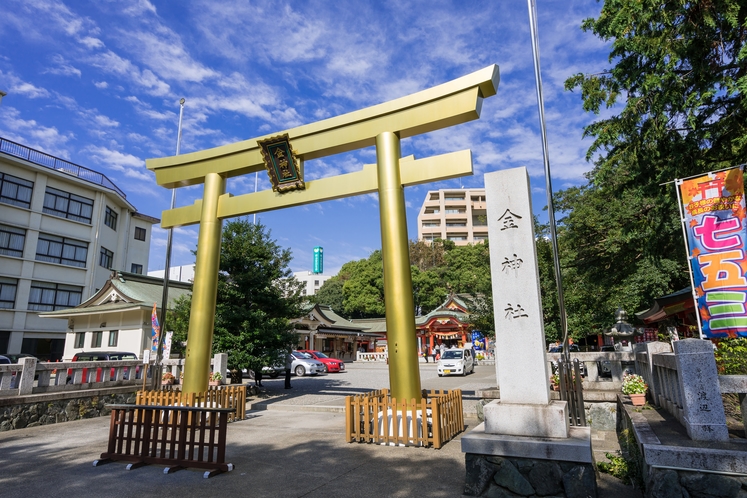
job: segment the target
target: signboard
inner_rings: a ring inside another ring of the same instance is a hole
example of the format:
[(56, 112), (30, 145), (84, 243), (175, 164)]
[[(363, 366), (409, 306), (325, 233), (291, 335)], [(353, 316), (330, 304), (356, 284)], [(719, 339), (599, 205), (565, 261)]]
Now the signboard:
[(319, 274), (323, 273), (323, 248), (319, 246), (313, 248), (313, 274)]
[(747, 336), (747, 289), (745, 245), (746, 238), (743, 170), (741, 166), (722, 171), (677, 181), (681, 198), (681, 210), (687, 242), (694, 295), (703, 336), (709, 338)]
[(154, 302), (152, 313), (152, 332), (151, 337), (152, 343), (151, 350), (154, 354), (157, 353), (159, 337), (160, 337), (160, 327), (158, 322), (157, 311), (157, 306)]

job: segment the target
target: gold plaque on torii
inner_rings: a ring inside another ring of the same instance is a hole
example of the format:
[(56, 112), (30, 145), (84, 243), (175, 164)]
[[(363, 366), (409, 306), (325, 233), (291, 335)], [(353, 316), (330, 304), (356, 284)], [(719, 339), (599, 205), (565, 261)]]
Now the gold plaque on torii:
[(272, 185), (272, 190), (279, 193), (282, 193), (294, 190), (305, 190), (305, 185), (303, 175), (303, 168), (290, 144), (289, 136), (286, 132), (285, 134), (272, 137), (257, 142), (261, 149), (261, 153)]

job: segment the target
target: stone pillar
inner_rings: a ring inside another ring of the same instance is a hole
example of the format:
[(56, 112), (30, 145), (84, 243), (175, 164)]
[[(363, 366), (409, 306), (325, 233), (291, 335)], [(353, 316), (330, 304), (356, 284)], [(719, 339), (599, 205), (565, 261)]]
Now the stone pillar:
[(563, 438), (569, 437), (569, 422), (567, 401), (550, 401), (548, 364), (545, 354), (545, 336), (544, 332), (529, 180), (526, 169), (522, 167), (485, 174), (488, 226), (496, 338), (496, 375), (500, 389), (500, 400), (492, 402), (484, 407), (485, 433), (506, 435)]
[(644, 343), (645, 351), (647, 354), (648, 363), (645, 367), (647, 371), (643, 372), (641, 366), (636, 362), (636, 371), (645, 378), (649, 386), (648, 398), (655, 404), (657, 404), (659, 394), (662, 394), (663, 387), (659, 385), (659, 382), (655, 373), (655, 368), (653, 363), (654, 355), (661, 353), (669, 353), (672, 349), (670, 344), (662, 342), (657, 341)]
[(696, 339), (686, 339), (673, 342), (678, 375), (679, 388), (682, 395), (683, 415), (683, 423), (691, 439), (701, 441), (725, 441), (729, 438), (712, 343), (706, 340)]
[(225, 353), (219, 353), (214, 355), (213, 360), (213, 372), (217, 372), (222, 375), (223, 379), (227, 379), (227, 361), (228, 355)]

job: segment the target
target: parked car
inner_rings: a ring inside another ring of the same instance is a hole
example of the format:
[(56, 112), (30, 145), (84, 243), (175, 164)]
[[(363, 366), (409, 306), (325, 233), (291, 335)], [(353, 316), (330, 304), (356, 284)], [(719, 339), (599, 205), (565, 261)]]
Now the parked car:
[[(315, 375), (326, 372), (326, 368), (322, 362), (314, 358), (306, 352), (292, 351), (293, 360), (291, 370), (292, 373), (299, 377), (307, 375)], [(276, 378), (285, 372), (285, 362), (271, 366), (266, 366), (262, 368), (263, 375), (267, 375), (271, 378)]]
[(437, 370), (439, 377), (453, 374), (466, 376), (469, 373), (473, 373), (475, 366), (474, 350), (470, 348), (452, 348), (444, 351), (437, 364)]
[[(109, 361), (126, 360), (137, 360), (138, 358), (136, 354), (129, 352), (83, 352), (75, 354), (72, 360), (74, 362)], [(103, 378), (102, 369), (98, 367), (96, 377), (92, 382), (101, 382)], [(129, 372), (126, 366), (123, 377), (126, 381), (129, 377)], [(72, 370), (68, 369), (67, 378), (70, 383), (72, 379)], [(112, 366), (110, 378), (113, 378), (117, 370)], [(83, 377), (87, 378), (87, 369), (83, 369)], [(136, 367), (136, 376), (140, 367)]]
[[(606, 377), (611, 378), (612, 375), (611, 370), (611, 362), (608, 360), (597, 361), (598, 371), (598, 377)], [(615, 347), (610, 345), (608, 346), (602, 346), (601, 352), (615, 352)]]
[(0, 355), (0, 364), (10, 364), (12, 363), (10, 359), (6, 356)]
[(332, 358), (323, 353), (319, 351), (311, 350), (299, 350), (299, 352), (304, 353), (309, 355), (313, 358), (323, 363), (326, 369), (326, 373), (335, 372), (341, 372), (345, 371), (345, 366), (344, 361), (338, 359)]
[(19, 363), (19, 359), (29, 357), (33, 358), (34, 356), (30, 354), (23, 353), (15, 354), (10, 354), (6, 353), (5, 356), (10, 359), (11, 363)]

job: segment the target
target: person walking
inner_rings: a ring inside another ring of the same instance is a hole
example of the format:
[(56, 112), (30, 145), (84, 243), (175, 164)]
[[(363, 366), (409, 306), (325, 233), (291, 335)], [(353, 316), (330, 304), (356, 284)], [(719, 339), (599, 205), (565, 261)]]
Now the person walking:
[(291, 372), (293, 360), (293, 355), (288, 351), (285, 358), (285, 389), (291, 389)]
[(423, 350), (422, 354), (425, 359), (425, 362), (428, 363), (429, 361), (429, 355), (428, 346), (425, 346)]
[(431, 353), (434, 364), (437, 360), (437, 347), (435, 346), (431, 348)]

